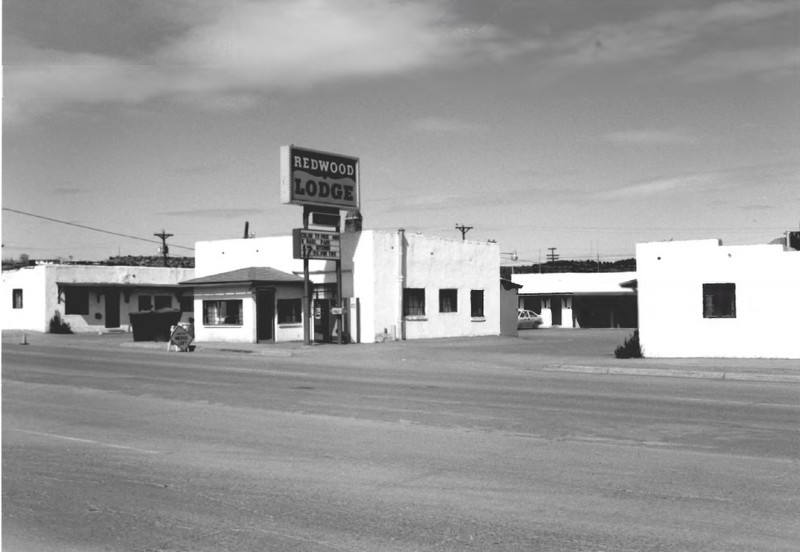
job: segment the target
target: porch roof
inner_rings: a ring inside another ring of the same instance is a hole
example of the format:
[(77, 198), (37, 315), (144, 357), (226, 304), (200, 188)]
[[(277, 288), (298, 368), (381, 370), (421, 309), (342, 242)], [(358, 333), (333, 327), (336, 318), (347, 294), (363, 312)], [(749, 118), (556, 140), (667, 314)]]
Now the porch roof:
[(188, 286), (216, 285), (227, 284), (258, 283), (275, 283), (302, 284), (304, 281), (302, 277), (288, 273), (269, 267), (249, 267), (192, 279), (186, 281), (180, 282), (181, 285)]

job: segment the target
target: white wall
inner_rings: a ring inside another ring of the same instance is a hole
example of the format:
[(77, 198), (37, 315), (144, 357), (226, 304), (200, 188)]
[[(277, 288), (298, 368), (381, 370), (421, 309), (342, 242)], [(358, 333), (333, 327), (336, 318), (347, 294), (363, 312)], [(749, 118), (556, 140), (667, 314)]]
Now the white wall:
[[(399, 251), (398, 232), (369, 230), (357, 233), (345, 233), (341, 235), (343, 281), (342, 292), (344, 297), (359, 298), (361, 341), (367, 343), (386, 338), (401, 338), (403, 327), (407, 339), (478, 335), (500, 335), (499, 245), (492, 243), (440, 238), (406, 233)], [(302, 276), (303, 262), (292, 258), (292, 236), (200, 242), (196, 244), (196, 275), (201, 277), (253, 266), (266, 266)], [(425, 319), (404, 321), (402, 315), (402, 286), (425, 288), (427, 305)], [(335, 282), (334, 262), (310, 261), (311, 280), (317, 284)], [(439, 288), (458, 288), (458, 313), (439, 313)], [(470, 316), (470, 293), (471, 289), (484, 290), (485, 317), (474, 319)], [(237, 333), (215, 330), (196, 334), (210, 340)], [(203, 315), (198, 309), (198, 319)]]
[[(425, 316), (420, 319), (405, 318), (405, 338), (412, 339), (463, 336), (500, 335), (499, 245), (495, 243), (470, 241), (425, 236), (419, 234), (405, 233), (405, 271), (403, 284), (405, 288), (424, 288), (426, 300)], [(383, 283), (383, 289), (378, 288), (376, 304), (383, 304), (387, 307), (377, 310), (374, 331), (377, 335), (383, 328), (395, 323), (397, 308), (389, 310), (388, 305), (401, 305), (396, 296), (399, 291), (397, 275), (389, 272), (389, 266), (397, 270), (396, 249), (387, 247), (389, 240), (394, 238), (394, 233), (384, 233), (381, 247), (376, 243), (376, 268), (385, 274), (375, 276)], [(439, 289), (458, 289), (458, 313), (439, 313)], [(470, 309), (470, 290), (484, 290), (484, 317), (472, 319)]]
[[(48, 311), (48, 304), (46, 292), (46, 275), (45, 266), (34, 266), (2, 271), (2, 329), (13, 329), (46, 332), (49, 327), (49, 322)], [(21, 289), (23, 294), (23, 309), (13, 309), (13, 289)]]
[[(257, 310), (256, 295), (250, 288), (249, 282), (238, 286), (212, 286), (195, 288), (195, 338), (197, 342), (206, 342), (257, 343)], [(203, 304), (204, 300), (242, 300), (242, 326), (205, 325), (203, 319)], [(275, 342), (294, 341), (302, 341), (304, 337), (303, 323), (277, 324), (277, 301), (281, 299), (296, 299), (302, 297), (302, 289), (298, 286), (276, 285), (274, 289), (274, 299), (273, 334)]]
[[(721, 246), (718, 240), (697, 240), (693, 241), (641, 243), (636, 247), (640, 342), (646, 357), (691, 357), (800, 358), (800, 325), (798, 317), (800, 310), (800, 252), (783, 250), (783, 245)], [(703, 318), (703, 283), (733, 283), (736, 287), (736, 318)]]
[[(63, 320), (69, 323), (74, 332), (104, 331), (106, 327), (105, 312), (106, 295), (98, 292), (105, 286), (126, 286), (125, 290), (120, 287), (120, 329), (130, 331), (129, 314), (138, 311), (138, 295), (172, 295), (173, 306), (177, 307), (177, 295), (185, 290), (175, 287), (180, 281), (194, 278), (194, 269), (180, 268), (45, 264), (3, 272), (3, 328), (48, 332), (50, 319), (58, 312)], [(89, 313), (83, 315), (65, 314), (64, 301), (59, 302), (58, 283), (89, 285)], [(12, 295), (15, 288), (23, 289), (23, 309), (12, 309)], [(187, 322), (190, 314), (186, 313), (184, 317)]]
[[(240, 286), (232, 286), (195, 288), (194, 297), (195, 322), (194, 327), (196, 342), (229, 342), (252, 343), (256, 342), (256, 304), (254, 296), (247, 283)], [(203, 318), (203, 304), (204, 300), (242, 300), (242, 325), (213, 325), (205, 326)]]
[[(293, 273), (303, 277), (303, 259), (293, 259), (292, 235), (286, 236), (245, 239), (236, 239), (195, 242), (195, 273), (198, 278), (250, 267), (270, 267), (288, 273)], [(328, 261), (310, 260), (309, 267), (312, 283), (335, 282), (334, 264)]]

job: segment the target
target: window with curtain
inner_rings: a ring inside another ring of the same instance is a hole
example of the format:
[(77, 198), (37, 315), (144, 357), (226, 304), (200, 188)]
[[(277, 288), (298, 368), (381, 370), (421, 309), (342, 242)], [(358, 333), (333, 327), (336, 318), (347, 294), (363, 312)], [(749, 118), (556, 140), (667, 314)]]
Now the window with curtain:
[(242, 314), (242, 300), (207, 300), (203, 302), (203, 324), (208, 326), (221, 325), (242, 325), (243, 321)]
[(735, 299), (736, 295), (735, 284), (731, 283), (711, 283), (707, 284), (703, 284), (703, 318), (736, 318), (736, 303)]
[(439, 289), (439, 313), (452, 313), (457, 312), (457, 289)]
[(425, 288), (405, 288), (403, 295), (403, 312), (405, 316), (421, 316), (425, 315)]

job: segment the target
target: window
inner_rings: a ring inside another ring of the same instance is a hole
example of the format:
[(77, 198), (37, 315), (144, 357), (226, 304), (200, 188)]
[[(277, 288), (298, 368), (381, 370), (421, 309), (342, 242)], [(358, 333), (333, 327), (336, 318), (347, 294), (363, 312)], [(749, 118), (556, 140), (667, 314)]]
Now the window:
[(242, 325), (242, 300), (209, 300), (203, 302), (203, 325)]
[(484, 317), (484, 290), (471, 290), (470, 296), (471, 306), (471, 317)]
[(710, 284), (703, 284), (703, 318), (736, 318), (735, 293), (735, 284), (729, 283), (714, 283)]
[(152, 301), (152, 297), (149, 295), (140, 295), (138, 298), (138, 311), (147, 311), (152, 310), (153, 306)]
[(277, 302), (277, 306), (278, 324), (298, 324), (302, 322), (302, 300), (299, 298), (295, 299), (279, 299)]
[(406, 316), (425, 316), (425, 288), (405, 288), (403, 295), (403, 314)]
[(65, 288), (65, 314), (76, 314), (85, 315), (89, 314), (89, 290), (85, 288)]
[(172, 307), (172, 296), (166, 296), (160, 295), (162, 296), (155, 296), (154, 301), (154, 305), (156, 310), (161, 309), (167, 309)]
[(23, 309), (23, 289), (13, 289), (13, 309)]
[(439, 313), (446, 313), (457, 312), (457, 289), (439, 289)]

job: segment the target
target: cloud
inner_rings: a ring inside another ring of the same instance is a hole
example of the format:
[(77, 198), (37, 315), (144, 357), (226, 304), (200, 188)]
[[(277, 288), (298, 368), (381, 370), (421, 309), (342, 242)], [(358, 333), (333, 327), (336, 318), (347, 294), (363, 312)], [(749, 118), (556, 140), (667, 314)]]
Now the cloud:
[(656, 195), (664, 195), (685, 190), (689, 190), (693, 192), (704, 191), (717, 188), (720, 184), (720, 175), (716, 173), (700, 173), (652, 180), (598, 193), (595, 198), (606, 200), (644, 198)]
[(734, 167), (711, 172), (686, 174), (653, 179), (592, 194), (592, 199), (601, 200), (632, 199), (671, 195), (677, 193), (690, 192), (694, 194), (709, 192), (714, 192), (715, 196), (714, 202), (718, 204), (728, 198), (732, 198), (734, 193), (760, 193), (758, 201), (762, 204), (767, 204), (770, 198), (774, 198), (778, 204), (791, 200), (791, 196), (797, 193), (797, 182), (800, 178), (796, 162), (771, 163)]
[(441, 117), (431, 116), (411, 121), (407, 126), (413, 131), (432, 133), (468, 133), (483, 130), (484, 126), (478, 123), (457, 119), (450, 119)]
[(602, 138), (607, 141), (618, 144), (625, 145), (648, 146), (675, 145), (687, 145), (695, 143), (695, 139), (686, 131), (678, 129), (671, 130), (631, 130), (612, 132), (605, 134)]
[[(586, 67), (628, 63), (681, 54), (694, 58), (698, 49), (717, 49), (716, 53), (704, 54), (690, 65), (697, 64), (698, 71), (689, 71), (688, 75), (700, 75), (699, 69), (720, 61), (724, 61), (724, 70), (709, 72), (707, 79), (725, 78), (752, 71), (786, 70), (787, 65), (795, 58), (792, 54), (794, 39), (784, 48), (753, 47), (753, 36), (758, 36), (757, 41), (780, 41), (780, 34), (773, 36), (764, 33), (770, 30), (754, 26), (774, 23), (797, 16), (796, 0), (738, 0), (718, 3), (709, 8), (671, 9), (656, 12), (637, 20), (620, 23), (603, 24), (571, 33), (553, 43), (551, 63), (561, 69), (578, 70)], [(748, 62), (737, 68), (733, 61), (743, 55)], [(747, 43), (745, 48), (736, 48), (731, 45), (738, 40)], [(794, 31), (786, 36), (796, 37), (796, 27), (790, 26)], [(770, 55), (777, 55), (778, 61), (771, 59)]]
[(306, 89), (333, 82), (398, 75), (469, 63), (477, 59), (495, 59), (513, 54), (532, 45), (511, 42), (489, 23), (476, 35), (443, 32), (439, 2), (356, 2), (348, 0), (277, 0), (270, 2), (243, 0), (189, 28), (148, 55), (135, 59), (90, 53), (72, 53), (51, 49), (39, 49), (17, 37), (13, 38), (15, 64), (5, 65), (5, 97), (10, 103), (11, 117), (24, 114), (30, 100), (37, 100), (39, 108), (73, 102), (120, 102), (139, 103), (155, 98), (168, 97), (192, 101), (199, 97), (209, 105), (225, 108), (247, 107), (266, 95)]
[(743, 51), (716, 52), (696, 58), (684, 65), (677, 71), (677, 75), (688, 81), (702, 82), (720, 80), (746, 74), (760, 76), (767, 79), (785, 76), (797, 76), (800, 72), (800, 46), (786, 49), (762, 49)]

